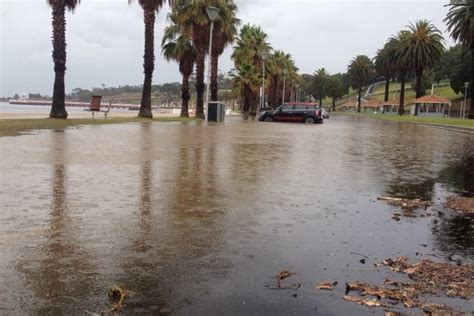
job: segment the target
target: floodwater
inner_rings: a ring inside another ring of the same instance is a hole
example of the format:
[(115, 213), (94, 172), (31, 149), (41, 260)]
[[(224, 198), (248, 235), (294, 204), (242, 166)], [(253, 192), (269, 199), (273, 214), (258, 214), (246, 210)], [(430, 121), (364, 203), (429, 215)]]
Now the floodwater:
[[(166, 123), (93, 126), (37, 131), (21, 136), (0, 138), (0, 200), (0, 314), (26, 314), (83, 315), (86, 311), (97, 313), (111, 307), (107, 295), (109, 287), (118, 285), (132, 293), (122, 310), (122, 314), (185, 314), (192, 315), (307, 314), (330, 315), (383, 313), (383, 308), (371, 310), (343, 300), (345, 282), (360, 281), (380, 283), (386, 277), (402, 279), (383, 268), (374, 268), (373, 263), (402, 255), (414, 260), (425, 258), (442, 261), (455, 256), (465, 262), (474, 261), (474, 222), (443, 208), (444, 199), (451, 194), (474, 195), (474, 134), (444, 128), (388, 122), (336, 115), (321, 125), (262, 123), (233, 117), (223, 124), (185, 123)], [(394, 220), (390, 217), (397, 208), (376, 200), (379, 195), (432, 199), (435, 216)], [(286, 285), (300, 283), (299, 290), (276, 290), (275, 273), (289, 269), (297, 274), (283, 281)], [(314, 285), (323, 281), (338, 281), (335, 291), (314, 291)], [(450, 304), (466, 311), (472, 308), (467, 300), (448, 300)], [(361, 255), (368, 256), (366, 265), (360, 262)]]

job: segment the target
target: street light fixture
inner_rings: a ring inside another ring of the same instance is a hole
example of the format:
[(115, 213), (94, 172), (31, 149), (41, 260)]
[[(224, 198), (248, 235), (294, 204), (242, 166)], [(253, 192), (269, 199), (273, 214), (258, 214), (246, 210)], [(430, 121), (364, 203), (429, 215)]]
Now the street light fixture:
[(286, 68), (284, 69), (283, 70), (284, 77), (283, 88), (282, 104), (282, 106), (285, 102), (285, 96), (286, 80), (286, 75), (288, 74), (288, 70)]
[[(212, 43), (214, 24), (215, 20), (219, 17), (219, 8), (211, 6), (210, 6), (206, 8), (206, 12), (210, 22), (209, 46), (208, 59), (208, 63), (207, 75), (206, 96), (206, 105), (205, 105), (207, 110), (206, 112), (208, 111), (210, 89), (211, 73), (211, 65), (212, 47)], [(208, 119), (208, 113), (206, 113), (206, 118), (207, 121)]]
[(265, 74), (266, 76), (265, 67), (265, 63), (268, 57), (268, 53), (266, 52), (262, 52), (260, 55), (262, 62), (262, 79), (261, 100), (259, 108), (257, 108), (256, 115), (258, 118), (259, 110), (264, 108), (265, 106)]
[(465, 89), (464, 98), (464, 102), (462, 107), (461, 105), (461, 109), (460, 118), (464, 118), (465, 116), (465, 111), (467, 99), (467, 90), (469, 86), (469, 82), (465, 82), (464, 85)]

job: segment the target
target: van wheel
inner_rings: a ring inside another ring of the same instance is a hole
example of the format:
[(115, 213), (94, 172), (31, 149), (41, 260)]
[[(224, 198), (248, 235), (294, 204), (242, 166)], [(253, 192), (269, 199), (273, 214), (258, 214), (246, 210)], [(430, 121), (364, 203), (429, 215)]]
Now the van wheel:
[(307, 117), (306, 119), (305, 117), (304, 123), (309, 124), (313, 124), (315, 123), (315, 119), (312, 117)]

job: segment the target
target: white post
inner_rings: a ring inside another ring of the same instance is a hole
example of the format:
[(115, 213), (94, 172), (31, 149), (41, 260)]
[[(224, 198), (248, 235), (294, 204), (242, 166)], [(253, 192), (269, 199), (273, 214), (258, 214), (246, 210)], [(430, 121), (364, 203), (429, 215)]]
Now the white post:
[(214, 25), (214, 21), (211, 21), (210, 28), (209, 48), (208, 59), (207, 79), (206, 92), (206, 96), (205, 111), (206, 121), (208, 121), (208, 109), (210, 88), (211, 74), (211, 66), (212, 46), (212, 38)]
[(266, 59), (262, 58), (262, 86), (260, 90), (261, 95), (260, 102), (259, 106), (257, 106), (256, 112), (256, 116), (258, 119), (260, 109), (264, 108), (265, 96), (265, 60)]
[(465, 112), (464, 114), (465, 110), (467, 101), (467, 91), (469, 84), (467, 81), (464, 85), (465, 87), (464, 100), (462, 110), (462, 114), (461, 118), (465, 118)]
[(265, 108), (265, 73), (266, 75), (265, 66), (266, 66), (265, 63), (265, 59), (263, 59), (263, 74), (262, 83), (263, 81), (262, 89), (263, 87), (262, 92), (262, 108)]

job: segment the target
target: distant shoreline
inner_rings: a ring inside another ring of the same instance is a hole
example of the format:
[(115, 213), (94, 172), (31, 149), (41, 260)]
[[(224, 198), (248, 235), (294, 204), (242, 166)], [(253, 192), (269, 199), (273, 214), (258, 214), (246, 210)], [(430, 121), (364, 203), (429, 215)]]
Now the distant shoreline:
[[(7, 103), (15, 105), (21, 105), (42, 106), (52, 106), (52, 100), (8, 100)], [(139, 110), (139, 105), (133, 104), (113, 103), (109, 106), (113, 109), (122, 109), (135, 110)], [(88, 102), (66, 101), (65, 103), (66, 107), (77, 107), (88, 108), (91, 104)], [(104, 103), (102, 106), (108, 108), (109, 104)]]

